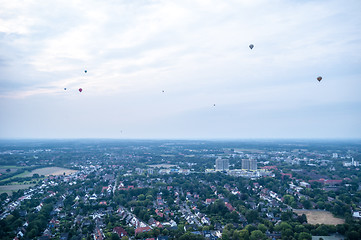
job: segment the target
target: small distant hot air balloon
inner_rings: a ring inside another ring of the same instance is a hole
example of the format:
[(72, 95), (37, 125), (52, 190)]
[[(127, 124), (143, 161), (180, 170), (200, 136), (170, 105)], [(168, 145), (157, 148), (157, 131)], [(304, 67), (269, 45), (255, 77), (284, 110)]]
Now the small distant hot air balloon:
[(82, 88), (79, 88), (79, 92), (82, 92)]
[(83, 71), (86, 73), (87, 73), (87, 70)]
[(161, 91), (164, 93), (164, 90)]
[(320, 82), (322, 79), (322, 77), (320, 76), (316, 78), (318, 79), (317, 80)]
[(67, 88), (64, 88), (64, 90), (67, 90)]
[(213, 106), (216, 106), (216, 104), (213, 104)]
[(249, 47), (251, 50), (253, 49), (254, 45), (252, 44), (250, 44)]

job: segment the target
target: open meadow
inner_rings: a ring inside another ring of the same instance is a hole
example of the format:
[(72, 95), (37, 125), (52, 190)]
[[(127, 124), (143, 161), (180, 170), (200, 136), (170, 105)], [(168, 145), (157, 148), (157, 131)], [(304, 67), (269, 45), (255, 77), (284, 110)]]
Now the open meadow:
[(345, 222), (345, 220), (343, 219), (334, 217), (332, 213), (327, 211), (317, 210), (306, 210), (302, 209), (297, 210), (296, 209), (292, 210), (297, 214), (300, 215), (305, 214), (307, 218), (307, 222), (310, 224), (322, 224), (333, 225), (344, 224)]
[(30, 172), (29, 172), (22, 177), (30, 177), (34, 175), (32, 174), (39, 174), (39, 176), (43, 175), (45, 176), (54, 175), (68, 175), (78, 171), (75, 170), (58, 167), (45, 167), (47, 168), (42, 168), (36, 169)]
[(12, 185), (6, 185), (0, 186), (0, 194), (5, 192), (6, 193), (9, 195), (11, 195), (13, 191), (17, 191), (21, 189), (26, 189), (35, 185), (36, 184), (16, 184)]
[(16, 185), (23, 184), (27, 185), (31, 180), (19, 180), (19, 178), (29, 178), (33, 177), (34, 174), (38, 174), (40, 176), (46, 176), (44, 177), (51, 175), (55, 176), (58, 175), (68, 175), (78, 171), (75, 170), (58, 167), (44, 167), (46, 168), (41, 168), (30, 171), (28, 170), (19, 174), (14, 175), (14, 176), (3, 179), (0, 181), (0, 185), (7, 181), (8, 181), (7, 185)]

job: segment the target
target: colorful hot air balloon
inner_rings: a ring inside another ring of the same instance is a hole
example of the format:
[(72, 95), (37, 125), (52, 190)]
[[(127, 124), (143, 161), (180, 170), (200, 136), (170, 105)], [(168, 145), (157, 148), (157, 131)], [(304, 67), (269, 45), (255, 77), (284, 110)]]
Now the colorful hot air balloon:
[(79, 88), (79, 92), (82, 92), (82, 88)]
[(249, 47), (251, 50), (253, 49), (254, 45), (252, 44), (250, 44)]
[(322, 79), (322, 77), (320, 76), (316, 78), (318, 79), (317, 80), (320, 82)]

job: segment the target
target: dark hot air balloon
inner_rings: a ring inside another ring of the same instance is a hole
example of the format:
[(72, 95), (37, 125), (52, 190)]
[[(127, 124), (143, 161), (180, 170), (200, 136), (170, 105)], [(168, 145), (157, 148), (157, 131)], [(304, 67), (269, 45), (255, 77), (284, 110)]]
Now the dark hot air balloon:
[(82, 88), (79, 88), (79, 92), (82, 92)]
[(67, 88), (64, 88), (64, 90), (67, 90)]
[(317, 80), (320, 82), (322, 79), (322, 77), (320, 76), (316, 78), (318, 79)]
[(87, 70), (83, 71), (86, 73), (87, 73)]
[(249, 47), (251, 50), (253, 49), (254, 45), (252, 44), (250, 44)]

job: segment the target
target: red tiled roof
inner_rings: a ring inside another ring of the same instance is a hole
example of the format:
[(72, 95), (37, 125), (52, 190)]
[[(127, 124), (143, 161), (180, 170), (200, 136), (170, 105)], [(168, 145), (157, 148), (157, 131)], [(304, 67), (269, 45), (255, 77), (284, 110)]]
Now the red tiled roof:
[(113, 233), (114, 231), (120, 238), (124, 236), (127, 236), (128, 235), (126, 231), (121, 227), (116, 227), (113, 229)]
[(144, 227), (139, 227), (135, 229), (135, 234), (136, 234), (140, 233), (149, 231), (152, 229), (148, 226)]

